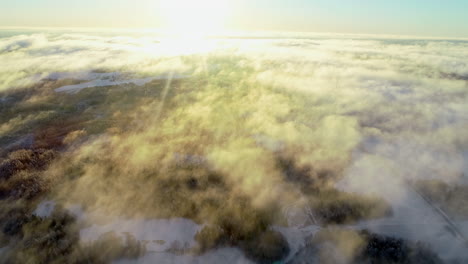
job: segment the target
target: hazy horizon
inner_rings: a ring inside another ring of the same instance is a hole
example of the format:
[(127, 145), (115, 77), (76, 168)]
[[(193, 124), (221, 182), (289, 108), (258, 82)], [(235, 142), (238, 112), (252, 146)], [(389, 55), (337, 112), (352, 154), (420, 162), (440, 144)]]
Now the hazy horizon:
[(138, 28), (149, 28), (162, 29), (173, 28), (173, 16), (179, 14), (188, 27), (195, 21), (203, 20), (207, 14), (214, 19), (209, 23), (201, 23), (202, 26), (217, 24), (216, 29), (222, 31), (226, 30), (243, 31), (247, 30), (264, 31), (324, 32), (353, 34), (373, 34), (468, 38), (468, 19), (464, 12), (468, 9), (468, 2), (460, 0), (442, 2), (437, 0), (393, 1), (375, 1), (367, 0), (356, 3), (344, 0), (323, 1), (319, 0), (308, 1), (304, 0), (274, 1), (259, 0), (255, 1), (209, 0), (188, 1), (184, 0), (175, 0), (168, 6), (164, 0), (140, 0), (136, 1), (124, 0), (114, 1), (110, 0), (66, 2), (55, 0), (34, 1), (30, 0), (19, 0), (2, 3), (3, 15), (0, 19), (0, 26), (41, 27), (59, 27)]
[[(468, 37), (421, 35), (401, 35), (395, 34), (361, 33), (328, 32), (300, 31), (288, 31), (266, 30), (228, 30), (221, 32), (214, 32), (195, 37), (197, 39), (224, 38), (314, 38), (320, 37), (325, 38), (329, 37), (338, 38), (373, 39), (390, 39), (413, 40), (441, 40), (468, 41)], [(73, 34), (80, 33), (103, 34), (111, 35), (126, 34), (134, 34), (138, 35), (147, 34), (147, 36), (181, 39), (193, 39), (194, 37), (190, 36), (186, 37), (182, 35), (171, 33), (169, 29), (147, 28), (142, 28), (96, 27), (37, 27), (15, 26), (0, 26), (0, 34), (10, 32), (10, 34), (26, 33), (63, 33), (68, 32)]]

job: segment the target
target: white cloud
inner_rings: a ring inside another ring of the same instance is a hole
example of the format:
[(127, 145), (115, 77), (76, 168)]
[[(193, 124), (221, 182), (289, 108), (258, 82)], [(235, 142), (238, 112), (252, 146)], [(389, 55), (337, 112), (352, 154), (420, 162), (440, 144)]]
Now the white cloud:
[[(96, 75), (95, 70), (124, 73), (130, 76), (152, 77), (166, 74), (173, 71), (194, 76), (208, 76), (207, 87), (193, 87), (195, 102), (182, 105), (162, 122), (154, 118), (155, 104), (144, 105), (139, 110), (145, 121), (140, 130), (124, 135), (99, 137), (72, 153), (76, 162), (99, 156), (100, 161), (86, 168), (83, 177), (76, 182), (70, 197), (86, 200), (86, 191), (99, 192), (97, 175), (105, 175), (105, 164), (115, 162), (116, 170), (129, 178), (111, 183), (120, 188), (138, 172), (154, 168), (156, 156), (162, 165), (175, 153), (182, 153), (194, 142), (202, 142), (189, 151), (201, 151), (213, 167), (226, 174), (235, 191), (249, 196), (257, 207), (275, 202), (281, 206), (302, 199), (299, 189), (286, 182), (274, 164), (275, 152), (284, 152), (294, 157), (300, 165), (309, 165), (318, 170), (330, 170), (344, 177), (339, 187), (357, 192), (371, 192), (384, 196), (398, 211), (398, 205), (410, 202), (409, 190), (401, 187), (409, 180), (434, 178), (453, 183), (468, 181), (466, 169), (468, 142), (468, 42), (458, 41), (348, 38), (331, 36), (307, 39), (280, 38), (276, 39), (217, 39), (201, 41), (171, 40), (154, 37), (143, 37), (65, 34), (40, 34), (0, 39), (0, 92), (35, 84), (44, 78), (71, 78), (89, 81), (97, 85), (118, 84)], [(35, 117), (17, 117), (0, 126), (0, 133), (5, 133)], [(211, 260), (220, 256), (241, 257), (238, 252), (219, 250), (200, 257)], [(103, 195), (92, 204), (120, 207), (112, 199)], [(166, 140), (157, 146), (151, 144), (158, 135)]]

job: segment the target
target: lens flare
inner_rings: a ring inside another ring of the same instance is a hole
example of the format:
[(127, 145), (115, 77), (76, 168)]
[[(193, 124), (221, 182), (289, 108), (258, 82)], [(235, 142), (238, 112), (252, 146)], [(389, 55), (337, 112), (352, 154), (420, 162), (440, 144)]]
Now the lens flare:
[(163, 28), (169, 32), (177, 35), (188, 36), (205, 36), (209, 34), (219, 33), (219, 32), (224, 30), (230, 8), (228, 0), (200, 0), (196, 1), (190, 0), (166, 0), (161, 2), (160, 6), (160, 10), (162, 14)]

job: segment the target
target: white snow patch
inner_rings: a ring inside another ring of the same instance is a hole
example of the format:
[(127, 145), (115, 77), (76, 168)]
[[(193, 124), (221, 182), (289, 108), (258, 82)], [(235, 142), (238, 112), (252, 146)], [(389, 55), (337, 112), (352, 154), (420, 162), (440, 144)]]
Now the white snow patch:
[(114, 232), (120, 236), (125, 237), (125, 234), (131, 234), (137, 241), (145, 242), (146, 248), (149, 252), (163, 252), (172, 249), (188, 249), (196, 246), (195, 236), (204, 226), (199, 225), (190, 220), (179, 218), (173, 219), (161, 219), (153, 220), (137, 219), (129, 220), (121, 219), (115, 220), (108, 224), (102, 225), (93, 224), (93, 225), (80, 231), (80, 237), (83, 242), (97, 241), (101, 235), (110, 232)]
[(233, 264), (253, 264), (253, 262), (247, 259), (243, 253), (239, 249), (235, 248), (223, 248), (211, 251), (210, 251), (205, 254), (200, 256), (192, 255), (179, 255), (171, 253), (150, 253), (140, 258), (136, 259), (123, 259), (113, 262), (113, 264), (152, 264), (156, 263), (161, 264), (210, 264), (226, 263)]
[[(109, 216), (103, 215), (97, 212), (86, 212), (80, 205), (69, 205), (65, 207), (74, 215), (78, 217), (78, 221), (84, 223), (105, 221), (107, 224), (93, 224), (84, 229), (80, 230), (80, 240), (85, 243), (96, 241), (101, 236), (109, 232), (113, 232), (125, 239), (129, 234), (146, 246), (146, 254), (138, 259), (122, 259), (112, 262), (115, 264), (151, 264), (156, 263), (161, 264), (170, 263), (193, 264), (202, 264), (217, 263), (221, 260), (226, 263), (239, 264), (254, 264), (248, 260), (240, 249), (236, 248), (223, 248), (210, 251), (202, 255), (196, 255), (190, 254), (187, 250), (196, 247), (195, 235), (203, 229), (204, 225), (199, 225), (190, 220), (181, 218), (167, 219), (125, 219), (109, 220)], [(187, 252), (182, 254), (170, 252), (175, 249)]]
[(42, 201), (37, 207), (33, 214), (39, 217), (44, 218), (50, 217), (53, 212), (55, 208), (56, 204), (54, 201)]
[(347, 227), (358, 230), (366, 229), (374, 233), (390, 236), (398, 237), (407, 240), (424, 242), (429, 244), (434, 252), (436, 252), (441, 258), (446, 260), (461, 259), (468, 260), (468, 253), (465, 243), (454, 236), (449, 229), (446, 222), (441, 215), (436, 212), (411, 186), (409, 182), (405, 180), (405, 176), (397, 166), (391, 166), (387, 163), (383, 163), (376, 159), (364, 157), (356, 161), (346, 173), (344, 178), (337, 186), (341, 189), (362, 194), (378, 194), (388, 202), (392, 207), (393, 211), (393, 215), (387, 218), (365, 221)]
[[(99, 76), (102, 78), (95, 79), (88, 82), (72, 85), (63, 86), (56, 89), (55, 88), (55, 92), (60, 92), (75, 93), (83, 89), (88, 88), (96, 87), (113, 86), (127, 84), (134, 84), (140, 86), (142, 86), (152, 81), (157, 80), (165, 80), (169, 78), (168, 75), (152, 77), (143, 78), (127, 79), (119, 79), (121, 75), (113, 73), (110, 75)], [(187, 78), (187, 76), (181, 75), (174, 75), (170, 78), (175, 79), (182, 79)]]
[(311, 225), (302, 228), (296, 227), (282, 227), (276, 226), (272, 229), (282, 234), (287, 241), (290, 249), (289, 255), (285, 259), (283, 262), (286, 263), (291, 260), (292, 260), (295, 255), (302, 249), (306, 246), (307, 239), (315, 235), (319, 230), (320, 232), (321, 227), (316, 225)]
[(122, 74), (118, 72), (112, 72), (102, 73), (94, 72), (85, 71), (81, 72), (54, 72), (47, 75), (44, 79), (56, 80), (65, 79), (87, 80), (105, 79), (109, 79), (116, 78), (120, 77)]

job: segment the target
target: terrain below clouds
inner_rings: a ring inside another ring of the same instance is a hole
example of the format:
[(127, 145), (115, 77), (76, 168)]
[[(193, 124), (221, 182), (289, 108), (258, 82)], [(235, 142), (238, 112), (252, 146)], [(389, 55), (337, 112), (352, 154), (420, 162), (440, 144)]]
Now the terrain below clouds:
[(9, 263), (240, 263), (461, 263), (467, 261), (468, 213), (465, 194), (468, 187), (468, 41), (387, 39), (365, 36), (321, 36), (241, 38), (170, 39), (151, 34), (119, 34), (36, 32), (0, 38), (0, 242), (0, 255)]

